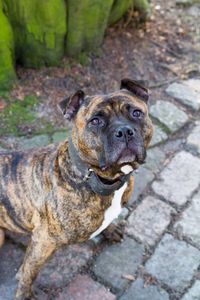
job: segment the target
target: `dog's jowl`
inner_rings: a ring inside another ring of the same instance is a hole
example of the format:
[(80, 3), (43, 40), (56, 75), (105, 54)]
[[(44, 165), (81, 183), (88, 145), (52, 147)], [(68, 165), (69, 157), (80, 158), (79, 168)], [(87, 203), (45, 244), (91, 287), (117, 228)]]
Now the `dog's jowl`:
[(121, 87), (118, 91), (105, 95), (86, 96), (82, 91), (78, 91), (70, 97), (63, 100), (59, 105), (64, 117), (72, 123), (71, 135), (69, 139), (58, 145), (50, 145), (44, 148), (25, 152), (0, 152), (0, 247), (3, 243), (5, 229), (23, 234), (31, 233), (31, 240), (27, 249), (24, 261), (17, 274), (18, 284), (16, 295), (16, 299), (26, 299), (32, 297), (31, 286), (41, 267), (55, 250), (64, 244), (80, 243), (95, 236), (104, 230), (109, 230), (112, 226), (111, 222), (118, 216), (122, 208), (127, 202), (133, 187), (133, 180), (132, 171), (136, 169), (144, 162), (147, 148), (152, 136), (152, 124), (149, 118), (147, 108), (148, 90), (132, 80), (124, 79), (121, 83)]

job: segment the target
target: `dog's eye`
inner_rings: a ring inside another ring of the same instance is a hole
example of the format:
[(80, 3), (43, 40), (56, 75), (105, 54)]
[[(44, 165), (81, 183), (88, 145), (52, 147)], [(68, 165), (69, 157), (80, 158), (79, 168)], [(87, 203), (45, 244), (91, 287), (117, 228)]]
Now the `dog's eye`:
[(134, 110), (132, 112), (132, 117), (136, 118), (140, 118), (142, 115), (143, 114), (142, 111), (138, 110), (138, 109)]
[(91, 121), (90, 119), (90, 123), (94, 126), (104, 125), (104, 121), (101, 119), (97, 117), (94, 117)]

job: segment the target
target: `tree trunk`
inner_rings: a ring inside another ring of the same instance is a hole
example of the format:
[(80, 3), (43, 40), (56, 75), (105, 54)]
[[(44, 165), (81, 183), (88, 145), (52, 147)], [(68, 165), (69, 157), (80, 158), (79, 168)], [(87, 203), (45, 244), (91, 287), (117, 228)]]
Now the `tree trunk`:
[(12, 83), (15, 78), (15, 73), (13, 65), (13, 64), (14, 42), (12, 29), (6, 17), (3, 12), (2, 8), (2, 4), (1, 0), (0, 1), (0, 89), (3, 90), (10, 87)]
[(140, 19), (141, 21), (145, 21), (148, 17), (150, 14), (150, 8), (148, 0), (133, 0), (133, 8), (138, 11), (140, 15)]
[(113, 0), (108, 0), (104, 1), (100, 0), (86, 0), (82, 1), (78, 0), (68, 0), (68, 31), (66, 43), (66, 53), (72, 56), (77, 56), (81, 51), (85, 51), (92, 50), (100, 46), (102, 42), (103, 36), (107, 25), (110, 12), (113, 2)]
[(111, 25), (115, 23), (121, 19), (122, 17), (133, 4), (133, 0), (125, 0), (127, 1), (121, 0), (115, 0), (112, 7), (109, 19), (109, 25)]
[(23, 0), (4, 0), (5, 7), (5, 11), (11, 23), (14, 34), (15, 46), (16, 60), (25, 67), (40, 67), (45, 65), (49, 66), (58, 64), (63, 56), (64, 52), (64, 41), (66, 33), (66, 6), (64, 0), (29, 0), (31, 1)]
[(4, 86), (9, 85), (15, 76), (13, 65), (13, 48), (15, 53), (15, 61), (26, 67), (31, 67), (36, 68), (44, 66), (58, 65), (65, 53), (71, 56), (78, 56), (79, 52), (95, 50), (101, 45), (107, 25), (112, 24), (118, 21), (130, 7), (136, 8), (144, 19), (149, 12), (149, 7), (148, 0), (51, 0), (0, 0), (0, 89)]

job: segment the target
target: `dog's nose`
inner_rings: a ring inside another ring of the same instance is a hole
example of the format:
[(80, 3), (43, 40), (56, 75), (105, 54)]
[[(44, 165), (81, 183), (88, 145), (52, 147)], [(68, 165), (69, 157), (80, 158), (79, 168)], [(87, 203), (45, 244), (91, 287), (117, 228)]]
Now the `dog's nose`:
[(135, 130), (128, 126), (126, 126), (118, 128), (115, 132), (115, 136), (119, 141), (126, 142), (130, 141), (134, 136), (134, 134)]

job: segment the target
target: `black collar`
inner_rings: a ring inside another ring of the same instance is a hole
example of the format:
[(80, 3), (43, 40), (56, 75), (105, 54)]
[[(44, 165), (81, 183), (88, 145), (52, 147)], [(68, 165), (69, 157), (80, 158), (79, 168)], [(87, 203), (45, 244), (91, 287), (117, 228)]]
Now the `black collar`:
[(121, 188), (129, 179), (130, 178), (130, 174), (124, 175), (120, 175), (117, 179), (112, 182), (107, 183), (102, 181), (102, 180), (94, 171), (89, 165), (82, 161), (79, 155), (78, 156), (78, 152), (72, 142), (70, 138), (69, 140), (69, 147), (68, 147), (70, 159), (72, 164), (75, 165), (79, 172), (81, 177), (82, 182), (85, 182), (86, 186), (87, 186), (95, 193), (102, 196), (108, 196), (112, 194), (117, 190)]

